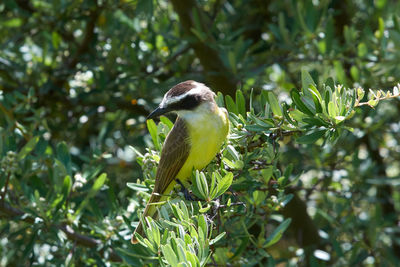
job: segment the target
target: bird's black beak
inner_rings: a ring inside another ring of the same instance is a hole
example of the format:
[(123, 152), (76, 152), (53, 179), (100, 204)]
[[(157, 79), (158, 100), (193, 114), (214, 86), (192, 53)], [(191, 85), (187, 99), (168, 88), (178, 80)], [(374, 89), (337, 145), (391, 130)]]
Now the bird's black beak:
[(147, 120), (152, 119), (153, 119), (162, 115), (170, 111), (171, 110), (167, 107), (165, 108), (159, 107), (158, 106), (155, 110), (148, 115)]

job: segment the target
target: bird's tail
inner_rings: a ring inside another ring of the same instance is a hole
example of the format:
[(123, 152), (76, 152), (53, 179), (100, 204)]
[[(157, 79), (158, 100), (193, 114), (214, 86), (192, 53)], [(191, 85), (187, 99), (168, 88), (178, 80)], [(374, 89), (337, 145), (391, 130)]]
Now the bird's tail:
[[(167, 198), (166, 197), (159, 194), (153, 192), (147, 204), (143, 214), (143, 220), (148, 216), (153, 218), (157, 216), (156, 209), (157, 211), (157, 206), (153, 204), (159, 202), (164, 201), (163, 198)], [(139, 223), (133, 234), (131, 241), (132, 244), (134, 244), (138, 243), (138, 241), (135, 236), (135, 233), (137, 233), (143, 236), (143, 226), (141, 221), (139, 221)]]
[[(163, 202), (167, 200), (169, 197), (169, 195), (176, 183), (174, 179), (167, 187), (162, 194), (157, 193), (153, 192), (145, 208), (143, 215), (143, 221), (147, 216), (154, 218), (157, 216), (157, 207), (159, 207), (159, 205), (155, 205), (155, 203), (159, 202)], [(133, 234), (131, 241), (132, 244), (137, 244), (138, 240), (136, 239), (135, 234), (136, 233), (141, 234), (139, 235), (144, 236), (143, 227), (142, 223), (140, 220), (139, 223)]]

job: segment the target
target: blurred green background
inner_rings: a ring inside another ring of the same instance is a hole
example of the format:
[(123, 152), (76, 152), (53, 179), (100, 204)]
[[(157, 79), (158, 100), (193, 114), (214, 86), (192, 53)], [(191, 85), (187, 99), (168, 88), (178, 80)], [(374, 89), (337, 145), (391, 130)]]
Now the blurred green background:
[[(216, 92), (234, 96), (237, 89), (241, 89), (248, 100), (251, 89), (255, 95), (265, 90), (273, 90), (281, 101), (289, 101), (289, 90), (301, 87), (301, 69), (307, 70), (318, 85), (330, 77), (343, 86), (391, 90), (400, 80), (400, 2), (387, 0), (315, 0), (293, 1), (252, 0), (242, 1), (209, 0), (161, 1), (145, 0), (53, 0), (2, 0), (0, 6), (0, 156), (3, 163), (0, 176), (0, 184), (4, 191), (8, 174), (12, 173), (7, 192), (0, 205), (0, 266), (57, 265), (102, 265), (121, 260), (121, 253), (114, 252), (117, 248), (130, 249), (129, 241), (132, 228), (128, 221), (135, 219), (139, 203), (136, 193), (127, 187), (126, 183), (142, 180), (142, 172), (132, 146), (143, 153), (153, 146), (144, 119), (160, 101), (167, 90), (178, 82), (190, 79), (206, 83)], [(295, 188), (307, 217), (313, 220), (322, 242), (308, 236), (299, 236), (296, 227), (267, 252), (284, 264), (361, 265), (394, 266), (400, 259), (399, 195), (400, 175), (400, 100), (394, 99), (381, 104), (375, 109), (361, 108), (349, 124), (355, 131), (344, 133), (335, 144), (323, 146), (299, 146), (289, 139), (282, 146), (281, 164), (294, 163), (294, 174), (301, 174), (302, 184)], [(311, 261), (303, 257), (302, 250), (318, 243), (331, 246), (335, 256), (313, 255), (320, 260)], [(241, 258), (244, 265), (247, 254), (245, 248)], [(69, 207), (60, 207), (67, 197)]]

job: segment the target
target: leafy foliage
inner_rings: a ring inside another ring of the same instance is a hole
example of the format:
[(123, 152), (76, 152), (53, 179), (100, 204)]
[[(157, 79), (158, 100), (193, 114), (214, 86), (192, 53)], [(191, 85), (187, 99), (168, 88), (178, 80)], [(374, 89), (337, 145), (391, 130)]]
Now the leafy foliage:
[[(0, 5), (0, 265), (108, 265), (112, 262), (122, 265), (206, 265), (227, 264), (246, 266), (284, 263), (310, 266), (329, 265), (396, 265), (400, 254), (399, 219), (399, 115), (400, 4), (387, 1), (261, 1), (257, 0), (235, 1), (147, 1), (79, 1), (5, 0)], [(231, 126), (230, 137), (220, 154), (206, 169), (193, 173), (191, 190), (194, 201), (188, 201), (179, 193), (174, 193), (168, 204), (159, 207), (160, 220), (150, 220), (139, 216), (152, 188), (163, 141), (173, 125), (172, 120), (162, 116), (160, 123), (144, 120), (168, 88), (178, 82), (190, 79), (204, 82), (218, 93), (216, 102), (229, 110)], [(132, 246), (129, 241), (138, 219), (146, 220), (147, 232), (138, 245)]]
[[(241, 91), (237, 91), (235, 102), (231, 97), (227, 96), (226, 101), (232, 125), (229, 140), (219, 159), (223, 167), (222, 169), (217, 162), (208, 167), (206, 172), (194, 171), (192, 181), (192, 192), (198, 199), (198, 203), (182, 200), (183, 196), (172, 197), (174, 202), (178, 201), (180, 206), (172, 204), (168, 212), (163, 205), (160, 212), (162, 218), (157, 225), (151, 218), (147, 218), (146, 237), (139, 237), (140, 243), (152, 253), (157, 254), (160, 249), (163, 255), (159, 260), (161, 265), (167, 263), (173, 266), (188, 264), (195, 266), (203, 266), (212, 255), (208, 247), (205, 251), (199, 244), (214, 244), (215, 252), (214, 263), (222, 265), (227, 262), (235, 265), (250, 259), (245, 253), (256, 251), (248, 265), (264, 262), (272, 265), (274, 258), (264, 250), (278, 242), (291, 223), (291, 218), (281, 218), (282, 209), (293, 199), (293, 194), (289, 192), (290, 188), (299, 185), (299, 175), (292, 177), (293, 166), (291, 164), (282, 171), (280, 159), (285, 152), (280, 150), (280, 141), (289, 136), (294, 136), (299, 144), (312, 144), (322, 138), (323, 142), (335, 143), (345, 130), (353, 130), (344, 124), (355, 114), (355, 108), (360, 105), (360, 89), (346, 89), (339, 85), (332, 89), (325, 83), (320, 93), (310, 75), (304, 71), (301, 79), (306, 82), (300, 93), (294, 88), (291, 93), (292, 105), (282, 107), (271, 92), (263, 92), (257, 99), (252, 99), (251, 103), (261, 108), (249, 107), (250, 111), (242, 115), (239, 107), (247, 105)], [(151, 120), (148, 124), (153, 141), (160, 142), (163, 131), (168, 126), (161, 122), (158, 128)], [(218, 244), (211, 239), (212, 230), (208, 235), (208, 228), (212, 229), (214, 225), (219, 235), (227, 235)], [(204, 225), (200, 234), (193, 227), (193, 218), (202, 218)], [(139, 162), (148, 157), (159, 159), (159, 149), (140, 156)], [(274, 230), (266, 233), (270, 222), (271, 217), (278, 224)], [(324, 257), (330, 253), (322, 250), (315, 250), (318, 257)], [(217, 253), (220, 251), (234, 251), (232, 256)], [(262, 229), (258, 235), (252, 234), (254, 228)], [(230, 186), (233, 190), (233, 194), (224, 194)], [(154, 170), (150, 176), (150, 184), (154, 179)], [(246, 251), (234, 250), (246, 246)], [(194, 237), (197, 250), (192, 248)], [(207, 215), (207, 224), (203, 214)], [(174, 214), (171, 219), (168, 213)], [(387, 97), (394, 94), (388, 92)], [(377, 99), (374, 94), (371, 99)], [(156, 169), (156, 164), (150, 167)], [(224, 104), (220, 98), (219, 103)], [(160, 232), (164, 233), (160, 238)], [(191, 212), (187, 211), (190, 206)]]

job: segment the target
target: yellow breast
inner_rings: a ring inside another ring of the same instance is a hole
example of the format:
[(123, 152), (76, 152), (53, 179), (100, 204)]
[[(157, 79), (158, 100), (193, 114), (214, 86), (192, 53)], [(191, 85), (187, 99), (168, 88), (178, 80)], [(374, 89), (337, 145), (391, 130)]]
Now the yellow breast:
[(206, 113), (200, 111), (193, 114), (184, 114), (184, 118), (187, 123), (190, 138), (191, 148), (189, 155), (185, 163), (179, 172), (177, 178), (184, 182), (189, 179), (193, 168), (198, 169), (204, 168), (217, 154), (226, 138), (229, 131), (229, 123), (226, 109), (215, 107), (211, 113), (208, 109)]

